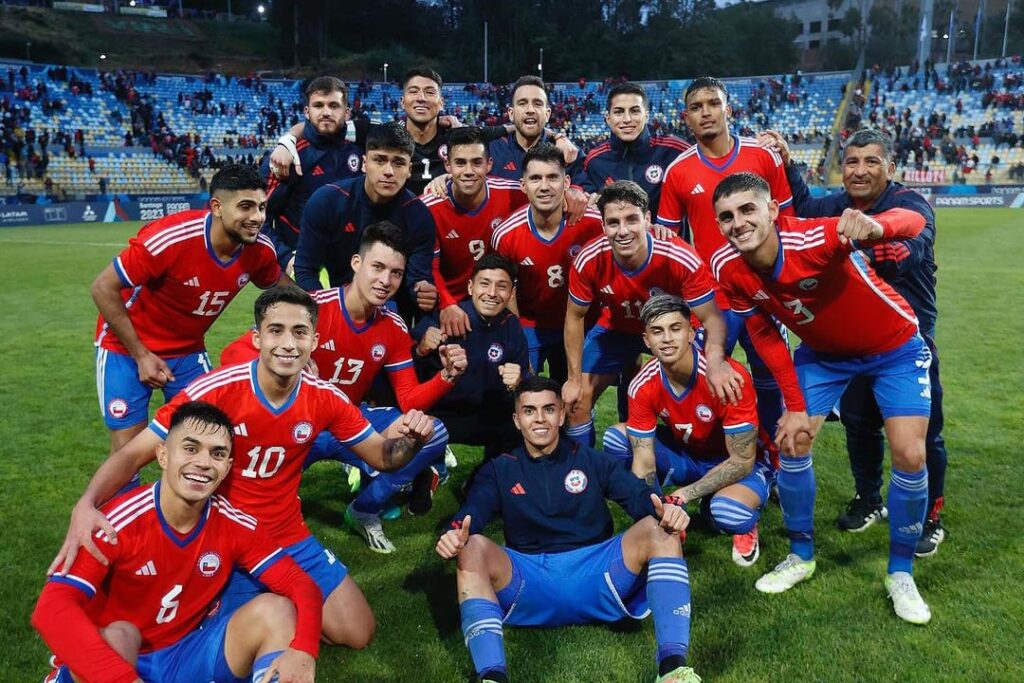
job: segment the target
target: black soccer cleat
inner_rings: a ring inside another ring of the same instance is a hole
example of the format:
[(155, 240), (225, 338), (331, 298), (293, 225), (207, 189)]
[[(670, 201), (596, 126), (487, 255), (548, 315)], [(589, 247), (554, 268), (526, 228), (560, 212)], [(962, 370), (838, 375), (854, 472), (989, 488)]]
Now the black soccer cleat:
[(845, 513), (838, 518), (836, 523), (838, 528), (845, 531), (856, 533), (862, 532), (877, 522), (887, 519), (888, 513), (884, 505), (867, 501), (856, 495), (850, 502)]

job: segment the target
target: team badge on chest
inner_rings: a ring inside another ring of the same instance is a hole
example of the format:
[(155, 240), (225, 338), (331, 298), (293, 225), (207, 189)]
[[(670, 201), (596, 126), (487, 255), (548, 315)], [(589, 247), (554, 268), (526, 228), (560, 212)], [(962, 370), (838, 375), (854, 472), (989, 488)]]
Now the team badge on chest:
[(588, 482), (586, 474), (582, 471), (578, 469), (572, 469), (566, 476), (564, 482), (564, 487), (567, 492), (573, 494), (577, 494), (582, 493), (586, 489)]
[(304, 443), (311, 438), (313, 429), (311, 423), (303, 421), (293, 426), (292, 435), (296, 443)]
[(696, 415), (699, 420), (705, 423), (709, 423), (714, 419), (714, 414), (711, 408), (704, 404), (698, 404), (696, 408)]
[(376, 362), (380, 362), (384, 357), (386, 353), (386, 347), (382, 344), (378, 343), (373, 345), (370, 352), (372, 359)]
[(216, 574), (221, 565), (221, 559), (217, 553), (213, 552), (206, 552), (199, 559), (197, 565), (198, 570), (203, 577), (211, 577)]

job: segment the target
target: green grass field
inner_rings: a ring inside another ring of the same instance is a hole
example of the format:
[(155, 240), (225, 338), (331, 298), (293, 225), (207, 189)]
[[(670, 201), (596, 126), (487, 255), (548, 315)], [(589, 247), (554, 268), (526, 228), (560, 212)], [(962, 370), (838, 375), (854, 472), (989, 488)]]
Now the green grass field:
[[(840, 429), (828, 424), (815, 452), (818, 477), (818, 572), (812, 581), (786, 594), (767, 597), (754, 591), (753, 580), (787, 553), (778, 507), (772, 504), (762, 520), (762, 560), (746, 571), (731, 563), (729, 538), (697, 530), (686, 544), (693, 591), (692, 664), (706, 681), (1024, 681), (1024, 600), (1020, 588), (1024, 564), (1022, 441), (1024, 437), (1024, 361), (1020, 352), (1024, 318), (1018, 307), (1024, 288), (1024, 212), (1000, 209), (952, 209), (939, 213), (940, 317), (938, 336), (946, 395), (946, 439), (950, 455), (944, 519), (951, 535), (937, 556), (918, 562), (918, 585), (934, 611), (933, 623), (923, 628), (906, 625), (893, 615), (882, 586), (888, 536), (883, 525), (857, 535), (839, 533), (832, 523), (852, 491)], [(137, 228), (136, 224), (91, 225), (0, 230), (2, 381), (0, 385), (0, 484), (2, 639), (0, 681), (39, 681), (47, 670), (47, 650), (27, 623), (48, 564), (63, 539), (69, 510), (107, 450), (107, 437), (96, 406), (92, 345), (95, 316), (87, 285)], [(451, 485), (441, 490), (432, 515), (385, 524), (399, 551), (384, 559), (340, 527), (348, 497), (340, 468), (329, 462), (308, 471), (302, 489), (305, 513), (315, 534), (344, 560), (378, 615), (378, 639), (365, 652), (325, 649), (320, 657), (318, 681), (467, 681), (473, 673), (459, 628), (453, 568), (432, 553), (438, 529), (457, 508)], [(549, 630), (508, 629), (505, 638), (514, 681), (651, 681), (655, 678), (653, 625), (649, 622)], [(207, 343), (214, 355), (247, 325), (256, 289), (248, 288), (215, 325)], [(456, 447), (461, 463), (452, 478), (457, 485), (480, 456), (478, 449)], [(611, 420), (613, 405), (604, 400), (599, 425)]]

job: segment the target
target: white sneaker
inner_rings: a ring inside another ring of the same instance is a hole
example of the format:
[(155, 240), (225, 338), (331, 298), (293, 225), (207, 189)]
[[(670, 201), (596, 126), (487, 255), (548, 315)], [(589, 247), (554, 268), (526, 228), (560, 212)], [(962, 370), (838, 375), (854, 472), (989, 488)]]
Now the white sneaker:
[(445, 466), (449, 469), (455, 469), (458, 465), (458, 461), (454, 453), (451, 449), (450, 446), (446, 446), (446, 449), (444, 459)]
[(895, 613), (903, 620), (913, 624), (922, 625), (929, 623), (931, 616), (930, 609), (921, 596), (912, 575), (906, 572), (895, 572), (886, 576), (884, 583), (889, 597), (892, 601)]
[(755, 588), (761, 592), (772, 594), (781, 593), (791, 588), (797, 584), (810, 578), (814, 574), (816, 567), (816, 561), (812, 559), (808, 561), (802, 560), (798, 555), (791, 553), (771, 571), (760, 577), (755, 584)]
[(375, 514), (360, 513), (350, 504), (346, 510), (344, 518), (347, 525), (362, 537), (372, 551), (383, 554), (390, 554), (396, 550), (395, 546), (384, 534), (380, 517)]

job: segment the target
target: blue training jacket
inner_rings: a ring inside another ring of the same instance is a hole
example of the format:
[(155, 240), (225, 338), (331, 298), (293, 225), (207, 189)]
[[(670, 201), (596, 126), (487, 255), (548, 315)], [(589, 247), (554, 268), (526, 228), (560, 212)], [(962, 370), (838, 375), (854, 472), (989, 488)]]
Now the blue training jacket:
[[(519, 181), (522, 177), (522, 163), (527, 151), (519, 144), (514, 130), (490, 141), (489, 146), (489, 151), (493, 161), (491, 175), (510, 180)], [(566, 174), (573, 178), (582, 164), (580, 157), (566, 167)], [(554, 141), (545, 134), (542, 139), (554, 145)]]
[(466, 502), (453, 519), (453, 526), (459, 526), (466, 515), (472, 515), (470, 533), (479, 533), (496, 517), (502, 517), (507, 548), (530, 554), (564, 552), (605, 541), (613, 535), (613, 521), (605, 500), (614, 499), (635, 521), (656, 513), (650, 497), (654, 491), (626, 467), (625, 462), (562, 437), (553, 454), (537, 458), (530, 457), (522, 446), (481, 465), (467, 494)]
[[(882, 193), (865, 213), (876, 214), (894, 208), (911, 209), (925, 217), (926, 225), (916, 238), (900, 241), (907, 248), (896, 253), (884, 249), (868, 248), (863, 250), (875, 271), (905, 298), (917, 315), (922, 336), (934, 337), (937, 314), (936, 289), (936, 277), (937, 267), (934, 256), (934, 245), (936, 234), (934, 210), (919, 193), (891, 180)], [(848, 193), (844, 189), (819, 198), (812, 198), (799, 169), (790, 164), (786, 171), (793, 195), (793, 207), (799, 217), (840, 216), (846, 208), (855, 208)]]

